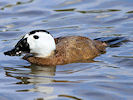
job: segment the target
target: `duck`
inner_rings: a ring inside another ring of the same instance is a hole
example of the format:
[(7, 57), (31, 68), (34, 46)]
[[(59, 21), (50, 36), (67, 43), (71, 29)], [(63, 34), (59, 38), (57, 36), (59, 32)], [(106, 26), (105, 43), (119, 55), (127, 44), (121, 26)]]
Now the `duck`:
[(26, 54), (23, 58), (23, 59), (28, 61), (32, 64), (47, 66), (51, 66), (62, 65), (72, 63), (82, 62), (85, 61), (89, 61), (102, 54), (106, 52), (106, 48), (111, 45), (117, 44), (125, 40), (125, 38), (123, 37), (104, 37), (93, 39), (93, 40), (87, 37), (79, 36), (67, 36), (54, 38), (51, 34), (51, 33), (46, 30), (34, 30), (30, 32), (29, 32), (20, 39), (13, 49), (12, 49), (3, 53), (6, 55), (11, 56), (19, 56), (23, 54), (23, 53), (27, 53)]

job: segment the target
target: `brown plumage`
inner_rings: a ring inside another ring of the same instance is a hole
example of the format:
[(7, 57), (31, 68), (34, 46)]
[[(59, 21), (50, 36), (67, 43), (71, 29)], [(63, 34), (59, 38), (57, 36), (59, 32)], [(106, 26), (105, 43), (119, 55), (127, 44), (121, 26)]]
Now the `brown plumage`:
[(63, 37), (55, 38), (56, 48), (56, 49), (49, 57), (45, 58), (32, 57), (28, 57), (26, 56), (22, 58), (30, 62), (31, 63), (39, 65), (50, 65), (48, 66), (61, 65), (71, 63), (77, 62), (81, 62), (88, 60), (88, 61), (94, 58), (102, 53), (105, 53), (106, 43), (103, 43), (97, 40), (92, 40), (86, 37), (78, 36), (66, 36), (68, 37)]

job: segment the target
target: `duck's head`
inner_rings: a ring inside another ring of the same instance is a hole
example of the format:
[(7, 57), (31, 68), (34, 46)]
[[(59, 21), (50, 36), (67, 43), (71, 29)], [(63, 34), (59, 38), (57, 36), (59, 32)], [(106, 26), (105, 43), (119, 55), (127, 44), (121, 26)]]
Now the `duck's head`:
[(20, 40), (18, 42), (12, 50), (5, 52), (3, 53), (6, 55), (12, 56), (16, 56), (20, 55), (24, 52), (25, 53), (30, 53), (37, 57), (46, 57), (51, 55), (56, 48), (56, 45), (54, 39), (50, 33), (48, 31), (44, 30), (36, 30), (32, 31), (27, 34)]

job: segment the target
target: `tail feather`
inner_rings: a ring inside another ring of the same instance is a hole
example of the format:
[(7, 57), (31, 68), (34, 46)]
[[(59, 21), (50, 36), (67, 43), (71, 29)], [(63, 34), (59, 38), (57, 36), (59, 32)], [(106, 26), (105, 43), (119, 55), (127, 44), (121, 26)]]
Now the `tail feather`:
[(109, 46), (115, 46), (121, 43), (122, 42), (128, 41), (127, 40), (127, 38), (125, 37), (100, 37), (102, 38), (97, 38), (93, 40), (97, 40), (105, 43)]

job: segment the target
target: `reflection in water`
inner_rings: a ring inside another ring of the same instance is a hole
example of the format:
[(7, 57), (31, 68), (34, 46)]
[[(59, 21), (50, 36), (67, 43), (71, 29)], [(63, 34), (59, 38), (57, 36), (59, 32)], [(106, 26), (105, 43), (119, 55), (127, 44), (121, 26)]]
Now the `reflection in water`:
[(54, 76), (55, 75), (56, 67), (54, 66), (40, 66), (32, 65), (31, 68), (31, 73), (29, 74), (34, 75), (36, 76), (34, 77), (30, 77), (30, 79), (28, 79), (29, 82), (35, 85), (35, 88), (33, 89), (28, 90), (34, 92), (39, 92), (43, 93), (50, 94), (54, 91), (54, 88), (53, 87), (43, 86), (38, 85), (41, 84), (49, 84), (53, 82), (53, 78), (49, 76)]
[[(17, 90), (17, 92), (27, 92), (25, 91), (34, 92), (39, 92), (49, 94), (53, 92), (54, 90), (54, 88), (52, 87), (45, 86), (41, 86), (41, 84), (49, 84), (53, 82), (53, 80), (52, 76), (56, 75), (55, 74), (56, 68), (55, 66), (42, 66), (33, 65), (25, 67), (28, 68), (26, 67), (31, 68), (31, 71), (27, 73), (27, 71), (25, 71), (14, 69), (10, 69), (6, 68), (6, 70), (8, 69), (9, 71), (6, 71), (6, 75), (12, 77), (13, 77), (21, 81), (22, 82), (18, 82), (15, 84), (30, 84), (34, 85), (34, 88), (26, 90)], [(25, 74), (26, 74), (26, 76), (22, 76)]]
[[(50, 95), (55, 91), (54, 88), (56, 87), (50, 86), (46, 86), (54, 82), (55, 83), (63, 82), (64, 83), (68, 83), (69, 81), (57, 81), (53, 79), (53, 76), (55, 76), (56, 68), (56, 66), (42, 66), (33, 65), (29, 66), (25, 66), (23, 67), (31, 70), (29, 71), (30, 70), (25, 70), (25, 71), (20, 69), (10, 68), (5, 68), (6, 72), (6, 76), (15, 78), (21, 81), (16, 83), (18, 85), (26, 84), (24, 85), (33, 85), (33, 88), (29, 89), (17, 89), (16, 92), (37, 92), (43, 94), (40, 97), (35, 99), (36, 100), (51, 100), (55, 99), (59, 97), (60, 98), (66, 98), (74, 100), (81, 100), (81, 99), (71, 95), (62, 94), (62, 93), (58, 95)], [(71, 82), (70, 80), (70, 83), (74, 83), (75, 82)]]

